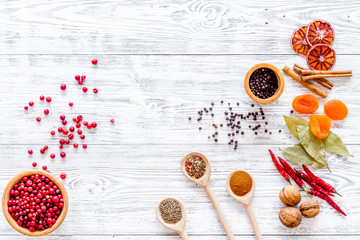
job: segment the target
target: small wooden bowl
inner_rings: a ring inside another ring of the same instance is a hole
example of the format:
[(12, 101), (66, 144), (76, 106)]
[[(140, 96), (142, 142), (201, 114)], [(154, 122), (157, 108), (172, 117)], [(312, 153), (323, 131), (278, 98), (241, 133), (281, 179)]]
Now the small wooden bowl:
[[(250, 98), (259, 103), (263, 104), (267, 104), (273, 102), (279, 98), (282, 94), (285, 86), (285, 83), (284, 78), (280, 70), (274, 66), (270, 64), (265, 63), (261, 63), (252, 67), (247, 73), (245, 77), (244, 83), (245, 89)], [(278, 81), (278, 88), (274, 95), (268, 98), (264, 99), (259, 98), (252, 93), (249, 83), (250, 77), (255, 70), (259, 69), (260, 68), (267, 68), (271, 70), (276, 74)]]
[[(61, 225), (65, 218), (68, 210), (68, 198), (66, 190), (64, 186), (60, 180), (48, 172), (41, 170), (30, 170), (21, 173), (17, 175), (12, 179), (10, 181), (6, 187), (3, 194), (2, 205), (3, 212), (6, 219), (13, 228), (17, 231), (25, 235), (32, 236), (41, 236), (49, 234), (55, 230)], [(61, 213), (55, 224), (50, 228), (41, 231), (37, 230), (33, 232), (30, 232), (29, 229), (19, 226), (16, 221), (12, 217), (8, 211), (8, 201), (10, 198), (10, 191), (16, 183), (18, 183), (23, 177), (28, 176), (34, 175), (35, 174), (44, 175), (57, 185), (60, 190), (64, 200), (64, 205), (62, 209)]]

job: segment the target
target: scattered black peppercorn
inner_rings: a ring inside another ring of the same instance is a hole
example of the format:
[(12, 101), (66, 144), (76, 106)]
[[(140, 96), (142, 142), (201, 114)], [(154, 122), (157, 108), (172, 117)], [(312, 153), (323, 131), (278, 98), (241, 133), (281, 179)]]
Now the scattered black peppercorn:
[(291, 110), (290, 113), (293, 114), (294, 112), (294, 110)]
[(191, 117), (189, 117), (188, 120), (191, 120)]

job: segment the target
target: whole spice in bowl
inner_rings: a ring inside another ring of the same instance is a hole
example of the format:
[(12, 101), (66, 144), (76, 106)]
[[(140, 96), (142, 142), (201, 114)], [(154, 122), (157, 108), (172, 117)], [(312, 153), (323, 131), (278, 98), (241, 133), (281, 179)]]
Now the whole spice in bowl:
[(177, 200), (168, 198), (164, 200), (160, 203), (159, 208), (161, 215), (162, 219), (167, 223), (170, 224), (174, 224), (181, 220), (182, 218), (182, 209), (180, 204)]
[(231, 176), (230, 181), (230, 187), (232, 191), (232, 192), (238, 196), (243, 196), (247, 194), (252, 189), (253, 183), (251, 176), (247, 173), (243, 171), (237, 171)]
[(281, 95), (284, 89), (285, 84), (283, 76), (281, 72), (274, 66), (270, 64), (262, 63), (263, 64), (258, 64), (251, 68), (247, 73), (245, 77), (244, 85), (247, 93), (254, 101), (265, 104), (270, 103), (278, 99)]
[(60, 226), (66, 216), (68, 207), (68, 199), (66, 191), (60, 180), (56, 178), (48, 172), (39, 170), (27, 171), (19, 174), (11, 180), (5, 189), (2, 202), (3, 212), (8, 222), (14, 229), (23, 234), (31, 236), (42, 236), (50, 233)]

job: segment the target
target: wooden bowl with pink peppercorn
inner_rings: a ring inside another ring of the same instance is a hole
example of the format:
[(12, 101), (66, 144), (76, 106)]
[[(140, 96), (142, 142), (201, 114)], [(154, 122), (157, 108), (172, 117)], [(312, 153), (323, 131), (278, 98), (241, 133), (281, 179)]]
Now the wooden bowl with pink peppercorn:
[(61, 225), (65, 218), (68, 210), (68, 198), (66, 190), (61, 181), (50, 173), (42, 170), (29, 170), (16, 175), (8, 184), (4, 190), (2, 204), (3, 212), (7, 221), (17, 231), (25, 235), (32, 236), (41, 236), (46, 235), (54, 231)]

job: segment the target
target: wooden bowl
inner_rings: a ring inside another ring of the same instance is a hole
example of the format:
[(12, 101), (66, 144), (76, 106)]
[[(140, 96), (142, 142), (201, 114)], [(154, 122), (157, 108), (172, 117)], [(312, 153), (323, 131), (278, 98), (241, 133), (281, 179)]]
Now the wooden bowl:
[[(12, 179), (10, 181), (6, 187), (3, 194), (2, 205), (3, 212), (6, 219), (13, 228), (17, 231), (25, 235), (32, 236), (41, 236), (49, 234), (55, 230), (61, 225), (65, 218), (68, 210), (68, 198), (66, 190), (64, 186), (60, 180), (48, 172), (41, 170), (30, 170), (21, 173), (17, 175)], [(10, 198), (10, 191), (16, 183), (18, 183), (23, 177), (28, 176), (34, 175), (35, 174), (44, 175), (56, 184), (60, 190), (64, 200), (64, 205), (62, 209), (61, 213), (55, 224), (50, 228), (41, 231), (37, 230), (33, 232), (30, 232), (29, 229), (19, 226), (16, 221), (12, 217), (8, 211), (8, 201)]]
[[(282, 94), (285, 86), (285, 83), (284, 78), (280, 70), (274, 66), (270, 64), (265, 63), (261, 63), (252, 67), (247, 73), (245, 77), (244, 83), (245, 89), (250, 98), (259, 103), (266, 104), (273, 102), (279, 98)], [(250, 88), (249, 83), (250, 77), (255, 70), (259, 69), (260, 68), (267, 68), (271, 70), (276, 74), (278, 81), (278, 88), (274, 95), (268, 98), (264, 99), (259, 98), (253, 94)]]

